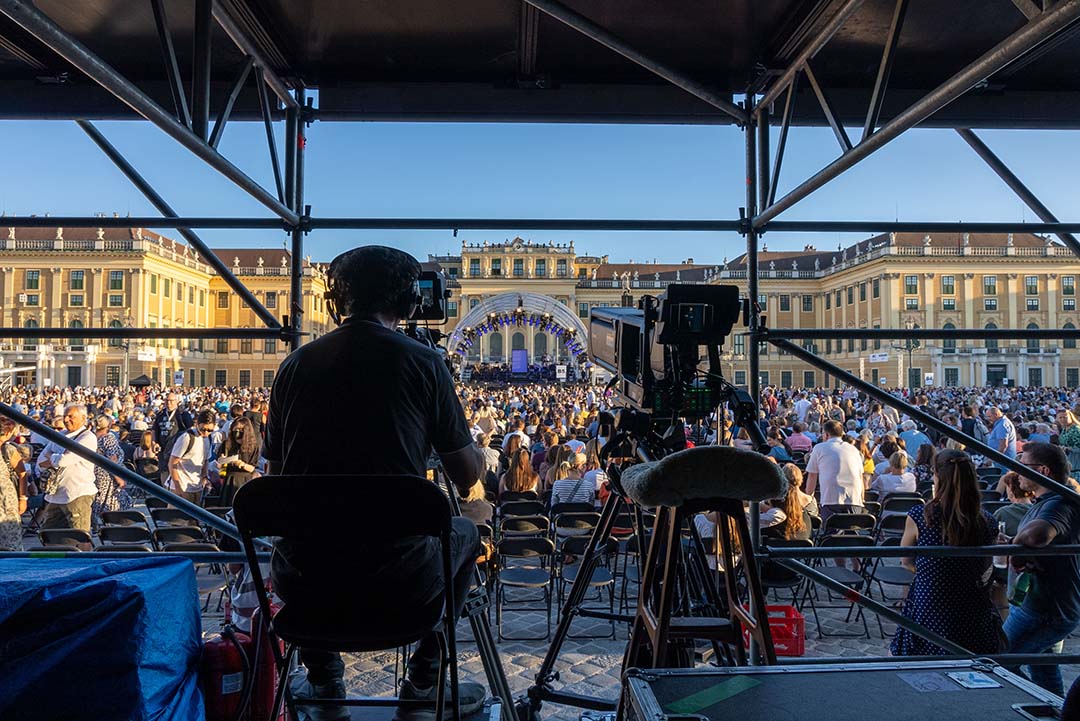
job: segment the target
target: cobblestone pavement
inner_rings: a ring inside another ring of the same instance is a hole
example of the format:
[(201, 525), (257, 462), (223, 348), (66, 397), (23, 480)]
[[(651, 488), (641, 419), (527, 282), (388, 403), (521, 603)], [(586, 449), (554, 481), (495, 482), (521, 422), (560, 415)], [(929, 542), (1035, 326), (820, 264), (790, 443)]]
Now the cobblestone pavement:
[[(559, 678), (552, 686), (568, 691), (615, 700), (619, 689), (620, 667), (628, 633), (627, 624), (616, 624), (616, 639), (568, 639), (562, 647), (556, 666)], [(863, 632), (863, 623), (854, 616), (847, 621), (847, 608), (820, 610), (822, 626), (826, 634), (859, 634), (854, 637), (827, 636), (819, 638), (812, 611), (806, 606), (805, 657), (827, 657), (848, 661), (868, 657), (889, 655), (889, 638), (896, 626), (887, 622), (883, 623), (884, 639), (875, 616), (870, 615), (865, 619), (869, 637)], [(401, 666), (396, 651), (346, 655), (345, 680), (351, 695), (389, 695), (395, 690), (395, 665)], [(499, 655), (512, 692), (518, 697), (536, 682), (535, 674), (549, 648), (549, 641), (504, 641), (498, 642)], [(459, 623), (459, 659), (462, 678), (485, 683), (484, 669), (467, 622)], [(543, 611), (516, 612), (507, 610), (504, 614), (504, 632), (511, 636), (543, 636), (546, 628)], [(542, 718), (557, 721), (573, 721), (579, 718), (580, 709), (545, 703), (541, 711)], [(573, 635), (610, 633), (610, 624), (590, 619), (577, 619), (572, 628)], [(204, 616), (204, 635), (220, 628), (221, 614), (213, 603)], [(1066, 640), (1066, 653), (1080, 653), (1080, 637)], [(1063, 668), (1067, 688), (1080, 670), (1073, 665)], [(203, 574), (199, 585), (208, 590), (216, 582)], [(790, 593), (784, 592), (780, 601), (770, 596), (771, 604), (790, 603)], [(490, 624), (495, 635), (495, 615), (492, 609)], [(557, 620), (552, 612), (552, 632)]]

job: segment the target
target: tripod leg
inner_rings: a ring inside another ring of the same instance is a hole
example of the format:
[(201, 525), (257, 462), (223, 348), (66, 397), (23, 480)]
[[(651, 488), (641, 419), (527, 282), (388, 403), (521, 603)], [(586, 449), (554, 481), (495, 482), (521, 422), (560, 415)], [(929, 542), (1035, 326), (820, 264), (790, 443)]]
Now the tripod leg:
[(603, 506), (600, 518), (593, 532), (574, 581), (571, 585), (565, 603), (560, 610), (559, 622), (553, 639), (538, 670), (533, 688), (545, 687), (550, 683), (554, 666), (562, 647), (569, 633), (572, 622), (588, 590), (593, 571), (599, 558), (599, 548), (607, 542), (624, 501), (618, 494), (612, 493)]

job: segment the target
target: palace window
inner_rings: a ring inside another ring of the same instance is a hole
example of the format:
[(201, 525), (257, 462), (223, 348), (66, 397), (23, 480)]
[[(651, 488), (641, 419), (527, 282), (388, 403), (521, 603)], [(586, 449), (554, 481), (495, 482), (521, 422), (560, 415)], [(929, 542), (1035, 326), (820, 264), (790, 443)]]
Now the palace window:
[(1062, 294), (1068, 296), (1072, 296), (1076, 295), (1075, 276), (1062, 276)]
[(984, 311), (996, 311), (998, 308), (997, 298), (984, 298)]
[(1026, 298), (1026, 309), (1029, 311), (1038, 311), (1040, 308), (1040, 300), (1037, 296), (1033, 298)]
[(879, 298), (880, 294), (880, 280), (876, 278), (872, 280), (872, 298)]
[(787, 312), (791, 310), (790, 296), (782, 293), (779, 297), (779, 308), (781, 312)]
[(991, 296), (997, 295), (997, 280), (996, 276), (983, 276), (983, 291), (984, 295)]
[(802, 308), (803, 312), (813, 312), (813, 296), (808, 294), (802, 296)]
[(557, 277), (567, 277), (567, 261), (564, 259), (557, 259), (556, 265)]
[(220, 309), (225, 309), (229, 308), (230, 297), (230, 293), (226, 291), (219, 291), (217, 294), (217, 307)]
[(277, 309), (277, 295), (278, 295), (276, 291), (266, 291), (264, 298), (264, 304), (267, 309)]
[(480, 277), (481, 273), (480, 260), (476, 258), (471, 258), (469, 264), (469, 273), (470, 277)]
[(535, 275), (538, 277), (547, 277), (547, 267), (545, 259), (537, 259), (535, 263)]
[(123, 271), (109, 271), (109, 290), (123, 290), (124, 284), (124, 275)]
[(27, 270), (25, 274), (25, 289), (30, 290), (36, 290), (40, 289), (40, 270)]
[(942, 309), (945, 311), (956, 311), (956, 298), (943, 298), (942, 303)]
[(918, 275), (905, 275), (904, 282), (905, 294), (910, 295), (918, 294)]
[(1037, 295), (1039, 291), (1038, 286), (1038, 276), (1030, 275), (1025, 277), (1025, 295)]
[(955, 276), (951, 275), (944, 275), (941, 277), (942, 295), (955, 295)]
[(71, 290), (84, 290), (84, 285), (85, 271), (79, 270), (71, 270), (69, 278), (69, 285)]
[(84, 305), (84, 294), (71, 294), (69, 297), (69, 304), (74, 307), (80, 307)]

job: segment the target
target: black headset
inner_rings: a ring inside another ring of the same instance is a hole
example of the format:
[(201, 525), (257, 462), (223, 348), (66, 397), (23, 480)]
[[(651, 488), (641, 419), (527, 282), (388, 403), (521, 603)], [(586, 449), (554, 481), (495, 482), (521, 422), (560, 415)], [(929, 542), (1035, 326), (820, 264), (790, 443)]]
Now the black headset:
[[(347, 257), (350, 252), (346, 252), (336, 258), (332, 261), (327, 274), (327, 289), (324, 294), (328, 313), (337, 325), (342, 325), (341, 311), (347, 306), (343, 285), (337, 281), (343, 259)], [(420, 287), (419, 279), (415, 279), (402, 292), (394, 305), (396, 311), (400, 318), (407, 319), (412, 315), (415, 309), (423, 305), (423, 298)]]

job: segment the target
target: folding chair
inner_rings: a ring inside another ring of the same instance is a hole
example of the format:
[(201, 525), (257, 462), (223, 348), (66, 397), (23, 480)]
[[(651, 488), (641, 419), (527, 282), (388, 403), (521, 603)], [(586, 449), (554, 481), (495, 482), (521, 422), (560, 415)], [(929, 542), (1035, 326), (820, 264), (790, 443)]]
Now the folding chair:
[(501, 503), (509, 503), (521, 501), (539, 501), (539, 495), (534, 491), (523, 491), (519, 492), (505, 491), (498, 496)]
[[(770, 590), (774, 591), (775, 597), (779, 600), (778, 589), (789, 589), (792, 593), (792, 604), (796, 609), (800, 609), (799, 593), (806, 580), (804, 576), (774, 561), (768, 560), (762, 566), (761, 581), (764, 593), (767, 595)], [(809, 540), (774, 538), (764, 538), (763, 543), (770, 548), (813, 548), (814, 544)]]
[(543, 515), (546, 509), (545, 504), (538, 500), (524, 500), (520, 501), (504, 502), (498, 506), (498, 511), (501, 518), (505, 518), (527, 516), (536, 516)]
[(984, 510), (992, 515), (1002, 508), (1012, 505), (1012, 503), (1008, 501), (983, 501), (981, 505)]
[(145, 500), (146, 507), (152, 511), (155, 509), (164, 509), (168, 507), (168, 502), (163, 499), (153, 496), (148, 496)]
[(173, 527), (166, 527), (156, 528), (152, 533), (153, 540), (159, 549), (163, 549), (166, 546), (172, 544), (205, 543), (206, 539), (201, 529), (196, 527), (182, 526), (177, 526)]
[(116, 545), (127, 545), (134, 544), (149, 545), (153, 542), (150, 530), (144, 526), (132, 525), (121, 525), (115, 526), (107, 525), (100, 528), (98, 533), (99, 539), (103, 544)]
[[(885, 585), (909, 588), (914, 581), (914, 573), (898, 564), (886, 564), (884, 558), (875, 558), (866, 577), (867, 581), (868, 595), (873, 584), (877, 584), (883, 601), (896, 601), (903, 597), (889, 597), (885, 591)], [(900, 545), (901, 539), (897, 537), (886, 537), (879, 544), (884, 547)], [(876, 616), (882, 640), (886, 637), (880, 616)]]
[(880, 502), (876, 501), (864, 500), (863, 506), (867, 513), (876, 517), (880, 517), (882, 510), (882, 506)]
[(534, 536), (547, 536), (551, 525), (550, 520), (544, 516), (531, 516), (503, 518), (499, 526), (499, 538)]
[[(582, 559), (591, 539), (587, 536), (574, 536), (563, 539), (560, 550), (564, 556), (556, 561), (556, 581), (558, 592), (558, 607), (560, 615), (564, 604), (564, 598), (567, 587), (574, 583), (581, 568)], [(607, 543), (601, 546), (601, 552), (595, 562), (588, 584), (589, 588), (597, 591), (599, 600), (602, 600), (602, 592), (605, 588), (608, 593), (608, 613), (614, 614), (615, 595), (614, 591), (615, 581), (614, 573), (610, 567), (610, 558), (618, 550), (618, 542), (610, 538)], [(610, 620), (610, 634), (567, 634), (568, 638), (582, 640), (608, 638), (614, 639), (616, 635), (615, 620), (612, 616)], [(565, 563), (566, 555), (577, 557), (574, 562)]]
[(37, 535), (44, 549), (51, 550), (80, 551), (90, 551), (93, 547), (93, 541), (90, 533), (82, 529), (62, 528), (42, 529), (37, 531)]
[(153, 548), (148, 545), (131, 543), (132, 544), (105, 545), (99, 546), (93, 549), (94, 552), (120, 552), (143, 553), (154, 553)]
[(588, 537), (599, 522), (600, 514), (593, 512), (567, 512), (554, 517), (553, 528), (556, 542), (572, 537)]
[[(444, 719), (444, 686), (448, 671), (452, 721), (460, 721), (451, 548), (451, 513), (448, 499), (436, 485), (416, 476), (265, 476), (253, 479), (240, 488), (233, 499), (234, 514), (257, 594), (263, 623), (268, 624), (277, 672), (277, 689), (270, 718), (277, 719), (283, 699), (294, 718), (297, 706), (317, 705), (431, 707), (431, 702), (382, 698), (294, 700), (285, 683), (298, 646), (336, 652), (363, 652), (400, 648), (436, 632), (441, 650), (434, 706), (436, 721)], [(428, 537), (439, 539), (441, 571), (444, 581), (441, 593), (421, 604), (401, 598), (396, 588), (372, 588), (371, 578), (350, 578), (354, 593), (337, 605), (327, 600), (343, 597), (341, 567), (312, 558), (297, 583), (276, 587), (285, 605), (273, 616), (255, 551), (256, 537), (281, 536), (294, 548), (355, 548), (385, 545), (392, 540)], [(359, 525), (355, 513), (361, 508), (400, 509), (401, 513), (369, 513)], [(282, 499), (305, 498), (305, 504), (283, 503)], [(320, 508), (317, 520), (310, 515), (311, 507)], [(285, 652), (280, 651), (276, 638), (286, 642)]]
[(905, 516), (912, 507), (925, 505), (925, 500), (920, 496), (916, 494), (906, 494), (902, 496), (892, 494), (883, 499), (879, 523), (887, 517), (896, 515)]
[(908, 516), (899, 514), (890, 514), (882, 517), (873, 537), (880, 540), (889, 539), (901, 539), (905, 530)]
[[(499, 640), (548, 640), (551, 631), (552, 573), (555, 549), (551, 539), (544, 537), (505, 537), (496, 545), (500, 568), (497, 576), (495, 597), (497, 633)], [(520, 611), (545, 611), (546, 633), (542, 636), (506, 636), (503, 632), (503, 608), (512, 604)], [(540, 590), (540, 598), (532, 597), (511, 602), (506, 599), (506, 588)], [(545, 604), (541, 607), (523, 605), (539, 601)]]
[(184, 511), (174, 508), (156, 508), (151, 510), (151, 514), (155, 527), (178, 526), (188, 526), (195, 527), (199, 525), (199, 522)]
[[(866, 583), (865, 576), (846, 567), (821, 564), (816, 570), (857, 592), (862, 590)], [(823, 631), (820, 619), (819, 607), (815, 599), (816, 583), (810, 582), (805, 585), (804, 604), (808, 602), (814, 614), (819, 638), (828, 636), (847, 637), (869, 637), (869, 632), (865, 617), (860, 607), (856, 620), (861, 620), (865, 631), (861, 634), (833, 633), (827, 634)], [(818, 547), (846, 548), (871, 547), (875, 545), (874, 539), (866, 535), (843, 534), (823, 536), (818, 542)], [(851, 614), (855, 606), (854, 602), (849, 602), (847, 606), (848, 612), (844, 623), (849, 622)], [(843, 609), (844, 605), (820, 606), (821, 609)], [(833, 591), (827, 590), (827, 597), (830, 603), (833, 599)]]
[(820, 531), (821, 535), (826, 536), (841, 534), (872, 534), (877, 524), (877, 519), (872, 515), (864, 513), (834, 513), (825, 520)]
[(1001, 495), (997, 490), (991, 489), (986, 489), (981, 491), (980, 492), (981, 498), (983, 502), (998, 502), (1002, 499)]
[(145, 515), (138, 511), (130, 510), (122, 511), (103, 511), (101, 515), (103, 523), (109, 526), (141, 526), (149, 529), (149, 524)]

